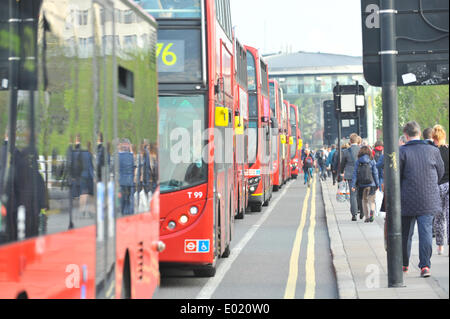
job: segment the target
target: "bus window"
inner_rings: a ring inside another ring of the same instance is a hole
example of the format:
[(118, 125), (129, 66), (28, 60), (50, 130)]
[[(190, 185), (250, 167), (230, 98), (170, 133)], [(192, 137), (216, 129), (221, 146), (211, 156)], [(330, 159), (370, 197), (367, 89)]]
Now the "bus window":
[(161, 96), (159, 99), (159, 130), (160, 134), (159, 138), (160, 148), (160, 185), (161, 193), (179, 190), (201, 184), (206, 182), (206, 170), (207, 166), (203, 158), (203, 149), (206, 143), (203, 139), (203, 133), (205, 129), (205, 98), (201, 95), (196, 96), (183, 96), (171, 97)]
[(255, 59), (252, 53), (248, 51), (247, 56), (247, 63), (248, 83), (248, 89), (249, 91), (258, 89), (257, 88), (256, 69), (255, 63)]
[(157, 51), (158, 65), (159, 83), (177, 83), (198, 82), (202, 81), (201, 33), (200, 29), (182, 29), (172, 30), (160, 29), (158, 32), (158, 44)]
[(275, 85), (272, 81), (270, 84), (269, 82), (270, 94), (270, 104), (271, 114), (272, 118), (276, 119), (277, 117), (276, 98), (275, 89)]
[(257, 158), (258, 142), (258, 120), (256, 119), (252, 119), (249, 121), (248, 136), (248, 159), (249, 167), (250, 167), (255, 163)]
[(157, 19), (162, 19), (166, 18), (171, 19), (181, 19), (185, 18), (194, 19), (199, 19), (201, 16), (201, 7), (200, 0), (140, 0), (134, 1), (143, 8), (150, 14)]

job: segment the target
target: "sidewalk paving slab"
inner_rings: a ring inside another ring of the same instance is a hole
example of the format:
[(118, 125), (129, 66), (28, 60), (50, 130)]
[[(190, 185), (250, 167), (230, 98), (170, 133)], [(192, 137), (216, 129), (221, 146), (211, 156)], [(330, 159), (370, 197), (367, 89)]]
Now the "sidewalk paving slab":
[(384, 243), (384, 214), (376, 215), (374, 223), (364, 223), (364, 220), (351, 221), (349, 202), (337, 202), (336, 197), (336, 186), (329, 180), (321, 182), (322, 195), (325, 207), (330, 240), (330, 245), (338, 286), (339, 298), (344, 299), (448, 299), (449, 263), (448, 253), (440, 256), (435, 255), (435, 244), (433, 248), (432, 267), (432, 276), (428, 278), (421, 278), (418, 266), (418, 243), (417, 228), (413, 238), (412, 255), (410, 261), (410, 269), (403, 279), (405, 287), (397, 288), (388, 288), (387, 265), (387, 258)]

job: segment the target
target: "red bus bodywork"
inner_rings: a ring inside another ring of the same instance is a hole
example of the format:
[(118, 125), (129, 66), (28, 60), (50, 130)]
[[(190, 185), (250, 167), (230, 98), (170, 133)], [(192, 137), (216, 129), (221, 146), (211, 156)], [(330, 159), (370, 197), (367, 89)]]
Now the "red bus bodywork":
[(270, 121), (270, 106), (268, 94), (269, 90), (268, 66), (260, 56), (258, 50), (252, 47), (246, 46), (247, 54), (250, 60), (254, 61), (256, 84), (253, 88), (249, 85), (249, 105), (250, 129), (257, 130), (256, 152), (253, 163), (249, 157), (249, 168), (246, 174), (249, 185), (249, 205), (252, 211), (260, 212), (263, 206), (267, 206), (272, 196), (271, 160)]
[(281, 140), (281, 135), (285, 133), (283, 133), (282, 119), (282, 115), (283, 93), (281, 88), (276, 80), (270, 80), (271, 92), (272, 96), (271, 97), (271, 103), (274, 105), (271, 105), (271, 121), (276, 125), (273, 125), (272, 136), (272, 170), (273, 190), (277, 191), (282, 188), (283, 182), (283, 148)]
[(301, 165), (301, 148), (299, 148), (299, 143), (301, 136), (300, 134), (299, 121), (298, 106), (290, 104), (290, 122), (291, 130), (292, 144), (290, 145), (291, 153), (291, 173), (292, 177), (296, 179), (300, 173)]
[(289, 139), (290, 135), (289, 114), (289, 105), (290, 105), (288, 101), (284, 100), (282, 107), (283, 111), (282, 126), (283, 133), (282, 137), (283, 151), (283, 159), (282, 163), (283, 171), (283, 185), (290, 179), (290, 154)]
[[(158, 106), (157, 107), (156, 72), (151, 72), (150, 66), (156, 67), (155, 46), (147, 48), (148, 53), (130, 63), (119, 59), (119, 47), (115, 57), (108, 48), (97, 55), (96, 67), (102, 66), (98, 74), (92, 72), (93, 58), (89, 52), (81, 50), (73, 52), (68, 49), (62, 30), (68, 34), (74, 26), (61, 22), (73, 20), (71, 7), (84, 9), (91, 16), (103, 14), (113, 21), (114, 10), (126, 10), (140, 23), (129, 31), (131, 36), (139, 28), (155, 39), (157, 25), (154, 19), (126, 0), (114, 0), (111, 7), (99, 5), (93, 1), (62, 0), (55, 6), (53, 1), (44, 0), (40, 4), (37, 28), (38, 39), (45, 32), (51, 38), (45, 49), (42, 42), (36, 43), (39, 52), (52, 51), (51, 57), (44, 61), (45, 56), (40, 54), (35, 58), (36, 65), (46, 71), (46, 84), (38, 82), (33, 94), (50, 99), (50, 105), (62, 105), (69, 110), (64, 121), (58, 122), (58, 132), (53, 132), (57, 139), (47, 136), (42, 142), (42, 131), (38, 128), (46, 125), (41, 118), (50, 116), (39, 102), (30, 103), (30, 109), (36, 109), (40, 117), (29, 117), (29, 122), (21, 120), (21, 125), (29, 125), (28, 132), (35, 137), (35, 145), (28, 141), (37, 154), (30, 159), (39, 171), (21, 181), (34, 186), (41, 174), (45, 187), (32, 187), (32, 193), (28, 194), (34, 201), (39, 199), (38, 191), (44, 188), (48, 202), (39, 212), (39, 228), (37, 236), (20, 235), (20, 217), (17, 221), (18, 235), (14, 235), (10, 224), (0, 230), (0, 250), (0, 298), (65, 298), (81, 299), (92, 298), (151, 298), (159, 282), (158, 251), (161, 247), (159, 240), (159, 191), (157, 187), (152, 189), (150, 205), (125, 217), (117, 204), (123, 194), (119, 188), (118, 164), (114, 170), (109, 159), (117, 158), (117, 139), (126, 137), (137, 146), (141, 141), (135, 136), (116, 136), (113, 132), (125, 133), (123, 129), (115, 126), (114, 120), (116, 116), (119, 123), (131, 124), (142, 130), (142, 122), (155, 133), (144, 136), (151, 143), (156, 143)], [(95, 143), (99, 134), (95, 133), (89, 115), (92, 109), (97, 110), (91, 116), (103, 116), (108, 125), (95, 128), (103, 130), (106, 153), (104, 162), (94, 166), (94, 193), (89, 201), (90, 215), (82, 216), (80, 207), (65, 206), (67, 202), (77, 200), (72, 198), (73, 190), (53, 174), (70, 166), (66, 151), (68, 144), (74, 142), (66, 131), (71, 127), (84, 138), (80, 144), (83, 148), (89, 146), (84, 142)], [(120, 91), (116, 86), (118, 65), (133, 73), (136, 81), (140, 81), (140, 87), (135, 89), (133, 101), (118, 96)], [(142, 121), (126, 122), (130, 120), (115, 112), (113, 106), (142, 108)], [(114, 30), (97, 21), (95, 27), (93, 22), (86, 22), (86, 28), (94, 29), (105, 37), (115, 38)], [(7, 218), (15, 224), (15, 218), (10, 218), (17, 208), (6, 203), (0, 203), (3, 224)], [(11, 105), (7, 114), (1, 114), (9, 118), (10, 126), (15, 127), (12, 114), (16, 111), (16, 105)], [(58, 157), (45, 155), (44, 143), (51, 152), (53, 146)], [(17, 164), (12, 159), (6, 167), (10, 174)], [(10, 194), (6, 180), (1, 181), (4, 193)], [(42, 11), (46, 13), (48, 27), (45, 31)], [(103, 49), (102, 41), (94, 37), (95, 45)], [(72, 115), (75, 108), (80, 112), (80, 120)], [(20, 132), (10, 130), (10, 141)], [(27, 218), (34, 208), (26, 207)], [(4, 7), (8, 2), (3, 1), (0, 7), (7, 12)], [(16, 95), (17, 91), (12, 90), (10, 96)], [(78, 68), (72, 68), (75, 60)], [(110, 174), (100, 172), (103, 168)], [(44, 92), (49, 87), (51, 94)], [(135, 148), (134, 157), (139, 152)], [(6, 162), (0, 164), (5, 169)], [(111, 44), (104, 40), (103, 45)], [(59, 98), (51, 103), (53, 97)], [(25, 228), (28, 233), (28, 221)]]
[(236, 218), (240, 219), (244, 218), (246, 210), (248, 206), (248, 199), (249, 195), (248, 190), (248, 180), (245, 176), (245, 171), (248, 171), (248, 158), (247, 154), (248, 132), (248, 125), (249, 121), (248, 110), (247, 56), (245, 48), (236, 39), (235, 44), (235, 57), (236, 65), (235, 69), (234, 114), (234, 139), (235, 183), (235, 206)]

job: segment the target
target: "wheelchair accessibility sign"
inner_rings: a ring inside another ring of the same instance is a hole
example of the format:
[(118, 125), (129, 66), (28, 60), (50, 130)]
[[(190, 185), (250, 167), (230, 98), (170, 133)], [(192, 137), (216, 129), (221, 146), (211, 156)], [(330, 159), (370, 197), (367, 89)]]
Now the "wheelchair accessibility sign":
[(185, 245), (184, 249), (185, 253), (209, 253), (210, 251), (210, 240), (185, 240)]

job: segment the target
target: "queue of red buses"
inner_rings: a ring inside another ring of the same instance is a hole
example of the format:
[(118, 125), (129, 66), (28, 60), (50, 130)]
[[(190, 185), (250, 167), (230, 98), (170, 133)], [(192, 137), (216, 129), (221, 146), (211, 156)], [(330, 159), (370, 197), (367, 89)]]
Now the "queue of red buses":
[[(159, 269), (165, 267), (189, 268), (199, 277), (214, 277), (218, 258), (229, 257), (235, 218), (244, 218), (246, 211), (260, 212), (271, 200), (273, 191), (285, 184), (291, 176), (290, 136), (298, 133), (298, 114), (295, 129), (289, 121), (290, 108), (280, 87), (274, 81), (275, 104), (271, 102), (272, 81), (269, 87), (268, 66), (257, 49), (242, 44), (234, 37), (229, 0), (193, 0), (176, 2), (143, 0), (132, 2), (128, 0), (24, 0), (0, 2), (0, 31), (2, 35), (0, 46), (0, 132), (3, 139), (0, 150), (0, 298), (151, 298), (160, 280)], [(22, 39), (16, 46), (8, 37)]]
[(127, 0), (98, 1), (92, 0), (23, 0), (0, 2), (0, 73), (2, 80), (0, 95), (0, 131), (1, 135), (0, 166), (0, 298), (151, 298), (159, 282), (158, 251), (164, 247), (159, 241), (158, 140), (158, 110), (156, 52), (157, 25), (154, 19)]

